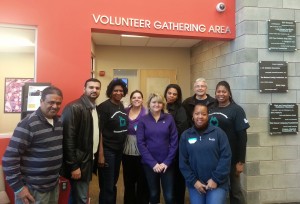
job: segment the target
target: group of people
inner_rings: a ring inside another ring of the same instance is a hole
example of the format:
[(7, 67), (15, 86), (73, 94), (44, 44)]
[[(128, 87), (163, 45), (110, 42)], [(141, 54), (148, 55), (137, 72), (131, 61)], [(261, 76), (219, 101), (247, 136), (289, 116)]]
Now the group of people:
[(137, 89), (130, 94), (130, 106), (125, 108), (121, 99), (127, 95), (128, 89), (125, 83), (119, 79), (112, 80), (107, 87), (106, 94), (108, 99), (97, 106), (96, 101), (100, 94), (101, 83), (98, 79), (90, 78), (85, 83), (82, 97), (66, 105), (60, 118), (58, 115), (64, 94), (56, 87), (51, 86), (44, 89), (41, 95), (40, 108), (21, 121), (16, 128), (2, 160), (3, 166), (7, 181), (15, 193), (15, 203), (58, 203), (59, 186), (58, 182), (60, 174), (70, 180), (71, 188), (69, 203), (88, 203), (89, 186), (93, 172), (98, 174), (99, 186), (99, 204), (116, 204), (117, 186), (121, 164), (123, 168), (124, 192), (124, 204), (155, 204), (160, 203), (161, 188), (166, 204), (183, 204), (185, 200), (185, 190), (188, 189), (191, 204), (224, 204), (229, 191), (231, 204), (245, 204), (240, 182), (240, 174), (243, 170), (245, 161), (248, 122), (244, 110), (234, 102), (229, 84), (225, 81), (221, 81), (217, 84), (214, 98), (207, 94), (207, 84), (204, 78), (197, 79), (194, 84), (194, 95), (182, 101), (182, 94), (180, 86), (176, 84), (169, 84), (164, 91), (164, 96), (152, 92), (146, 101), (147, 107), (143, 107), (144, 99), (143, 93)]

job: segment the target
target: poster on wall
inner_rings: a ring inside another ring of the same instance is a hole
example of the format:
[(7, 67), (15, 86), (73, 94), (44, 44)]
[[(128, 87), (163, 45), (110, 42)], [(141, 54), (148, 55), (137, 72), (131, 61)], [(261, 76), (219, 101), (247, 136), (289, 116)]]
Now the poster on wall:
[(50, 85), (43, 85), (39, 86), (35, 85), (29, 85), (28, 88), (27, 109), (26, 107), (27, 112), (28, 111), (33, 111), (37, 110), (37, 109), (40, 105), (41, 94), (44, 89)]
[(272, 103), (274, 104), (270, 104), (270, 117), (269, 121), (270, 129), (270, 135), (285, 134), (297, 134), (298, 132), (298, 105), (293, 103)]
[(40, 107), (40, 102), (42, 91), (47, 87), (51, 85), (50, 83), (41, 83), (38, 82), (34, 83), (26, 83), (22, 88), (22, 102), (21, 119), (25, 118), (26, 116), (30, 114), (36, 110)]
[(22, 86), (26, 83), (34, 82), (34, 79), (32, 78), (5, 78), (5, 83), (4, 102), (4, 113), (19, 113), (21, 112), (22, 104)]

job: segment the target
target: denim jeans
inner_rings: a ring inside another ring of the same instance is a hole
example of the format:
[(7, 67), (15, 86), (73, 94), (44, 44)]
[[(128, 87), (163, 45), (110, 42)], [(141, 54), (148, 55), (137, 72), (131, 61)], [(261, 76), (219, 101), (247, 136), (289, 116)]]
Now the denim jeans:
[(70, 179), (71, 191), (69, 197), (69, 199), (68, 204), (86, 204), (88, 200), (88, 192), (89, 182), (78, 180)]
[(155, 173), (152, 168), (151, 168), (147, 165), (143, 165), (148, 184), (150, 197), (150, 204), (155, 204), (160, 203), (160, 184), (161, 182), (163, 193), (164, 199), (166, 204), (174, 204), (174, 166), (170, 165), (167, 169), (165, 173)]
[(98, 175), (100, 191), (99, 196), (99, 203), (102, 204), (115, 204), (116, 202), (117, 190), (117, 186), (116, 186), (119, 176), (120, 168), (122, 157), (122, 151), (116, 151), (106, 148), (104, 148), (104, 152), (105, 162), (106, 163), (105, 167), (98, 168), (99, 176)]
[(204, 195), (204, 193), (200, 193), (193, 187), (188, 187), (190, 198), (190, 203), (193, 204), (225, 204), (226, 202), (226, 196), (227, 192), (226, 190), (221, 188), (217, 188), (212, 190), (208, 190)]
[[(59, 184), (57, 184), (57, 186), (51, 191), (44, 193), (38, 191), (33, 189), (29, 188), (28, 189), (30, 193), (34, 198), (35, 200), (35, 204), (46, 204), (44, 203), (51, 204), (57, 204), (59, 199)], [(23, 203), (22, 199), (18, 198), (15, 194), (15, 204), (23, 204)], [(0, 202), (1, 204), (1, 200)], [(32, 203), (31, 201), (30, 203)]]

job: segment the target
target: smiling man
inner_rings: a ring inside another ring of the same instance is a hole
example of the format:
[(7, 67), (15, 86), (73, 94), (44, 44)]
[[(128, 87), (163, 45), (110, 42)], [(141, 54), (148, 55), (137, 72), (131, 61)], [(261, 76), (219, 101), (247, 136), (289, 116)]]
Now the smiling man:
[(62, 163), (62, 124), (57, 114), (60, 109), (63, 97), (61, 90), (51, 86), (44, 89), (41, 96), (40, 106), (36, 111), (29, 115), (20, 122), (15, 129), (9, 144), (4, 155), (2, 162), (7, 181), (15, 193), (15, 204), (28, 203), (58, 203), (59, 191), (58, 180), (59, 182), (59, 173)]
[(205, 79), (203, 78), (198, 78), (194, 83), (194, 95), (184, 100), (182, 104), (186, 111), (188, 119), (189, 127), (192, 127), (193, 123), (192, 116), (195, 105), (200, 104), (206, 105), (208, 107), (212, 105), (214, 103), (215, 99), (208, 94), (207, 93), (207, 84)]
[(92, 78), (86, 81), (84, 87), (82, 96), (78, 99), (68, 104), (63, 111), (62, 116), (64, 131), (63, 130), (64, 139), (63, 137), (64, 165), (64, 170), (62, 173), (66, 178), (70, 179), (71, 187), (71, 191), (69, 201), (69, 203), (86, 204), (88, 197), (88, 187), (92, 177), (94, 154), (97, 152), (99, 143), (99, 118), (96, 109), (96, 99), (100, 96), (101, 83), (98, 79)]

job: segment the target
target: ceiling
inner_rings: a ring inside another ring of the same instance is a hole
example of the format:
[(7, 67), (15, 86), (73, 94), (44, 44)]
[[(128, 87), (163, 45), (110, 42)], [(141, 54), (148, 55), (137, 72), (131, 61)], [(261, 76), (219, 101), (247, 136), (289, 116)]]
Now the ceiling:
[[(202, 40), (196, 39), (190, 39), (168, 38), (151, 37), (143, 36), (126, 36), (119, 34), (96, 33), (92, 33), (92, 38), (93, 42), (97, 45), (122, 46), (127, 46), (150, 47), (170, 47), (189, 48), (201, 41)], [(8, 27), (0, 24), (0, 52), (5, 53), (13, 52), (28, 53), (35, 53), (35, 38), (36, 30), (31, 28)], [(13, 44), (20, 39), (25, 39), (30, 42), (28, 46), (28, 44), (24, 45), (12, 46), (7, 46), (7, 41), (12, 40)], [(8, 36), (13, 39), (7, 39)]]
[(17, 52), (22, 53), (34, 53), (35, 49), (35, 34), (36, 30), (34, 28), (10, 27), (0, 24), (0, 53), (9, 53), (13, 52), (13, 53)]
[(92, 38), (93, 42), (97, 45), (101, 45), (120, 46), (128, 46), (149, 47), (174, 47), (189, 48), (201, 41), (202, 40), (196, 39), (190, 39), (168, 38), (149, 37), (145, 36), (124, 36), (120, 34), (95, 33), (92, 33)]

